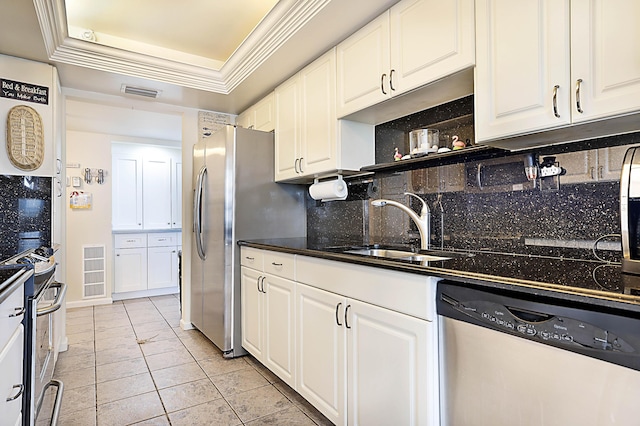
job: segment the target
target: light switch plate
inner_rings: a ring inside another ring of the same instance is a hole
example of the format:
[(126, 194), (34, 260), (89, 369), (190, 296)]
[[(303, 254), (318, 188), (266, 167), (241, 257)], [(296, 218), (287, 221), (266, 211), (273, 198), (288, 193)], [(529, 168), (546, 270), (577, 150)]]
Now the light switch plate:
[(82, 187), (81, 186), (81, 178), (76, 176), (72, 177), (72, 186), (76, 188)]

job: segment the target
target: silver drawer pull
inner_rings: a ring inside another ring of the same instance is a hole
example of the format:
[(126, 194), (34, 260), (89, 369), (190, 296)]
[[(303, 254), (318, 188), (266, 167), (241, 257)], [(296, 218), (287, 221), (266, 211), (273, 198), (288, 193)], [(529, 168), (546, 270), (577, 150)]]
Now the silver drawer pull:
[(23, 315), (25, 312), (25, 308), (23, 307), (16, 307), (18, 308), (14, 308), (14, 313), (10, 314), (9, 317), (17, 317)]
[(256, 259), (253, 257), (245, 256), (246, 259), (250, 261), (254, 261)]
[(581, 107), (580, 91), (581, 85), (583, 81), (582, 79), (578, 79), (576, 82), (576, 108), (579, 113), (583, 113), (584, 112)]
[(6, 402), (10, 402), (15, 400), (22, 396), (24, 389), (24, 385), (22, 384), (15, 384), (17, 385), (13, 385), (12, 389), (18, 389), (18, 392), (13, 396), (6, 398)]
[(560, 114), (558, 113), (557, 100), (557, 93), (560, 86), (559, 85), (555, 85), (553, 89), (553, 96), (552, 100), (554, 116), (557, 118), (560, 118)]
[(284, 265), (281, 263), (272, 262), (272, 265), (277, 267), (281, 267)]

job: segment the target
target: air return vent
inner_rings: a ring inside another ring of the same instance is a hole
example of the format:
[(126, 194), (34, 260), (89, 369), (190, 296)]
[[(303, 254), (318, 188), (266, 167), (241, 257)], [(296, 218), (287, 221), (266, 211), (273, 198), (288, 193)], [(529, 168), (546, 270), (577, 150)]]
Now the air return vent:
[(85, 245), (83, 248), (83, 298), (89, 298), (102, 297), (106, 296), (105, 269), (105, 245)]
[(123, 84), (121, 87), (121, 92), (125, 94), (145, 97), (150, 98), (158, 98), (161, 92), (157, 90), (153, 89), (130, 86)]

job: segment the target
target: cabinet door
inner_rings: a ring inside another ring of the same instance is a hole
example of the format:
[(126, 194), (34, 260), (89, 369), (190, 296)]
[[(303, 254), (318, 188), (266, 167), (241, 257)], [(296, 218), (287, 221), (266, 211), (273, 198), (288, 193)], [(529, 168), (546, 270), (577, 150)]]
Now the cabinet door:
[(299, 110), (300, 106), (299, 93), (298, 74), (275, 89), (276, 121), (275, 144), (275, 181), (294, 178), (298, 175), (300, 158), (299, 147)]
[(23, 384), (23, 348), (24, 330), (21, 323), (15, 329), (9, 340), (5, 346), (0, 348), (0, 376), (2, 379), (0, 382), (0, 414), (3, 424), (12, 425), (16, 424), (21, 415), (21, 407), (23, 398), (19, 397), (11, 401), (6, 400), (15, 396), (20, 390), (13, 387)]
[(177, 229), (182, 228), (182, 164), (181, 160), (174, 160), (172, 163), (171, 188), (171, 196), (172, 214), (171, 212), (172, 223), (171, 227)]
[(332, 49), (300, 72), (301, 100), (301, 155), (303, 167), (303, 174), (308, 175), (338, 168), (337, 163), (337, 122), (335, 110), (336, 98), (336, 60), (335, 49)]
[(148, 255), (148, 289), (174, 287), (178, 287), (178, 264), (177, 247), (150, 247), (147, 249)]
[(263, 283), (264, 315), (265, 331), (264, 364), (266, 366), (290, 386), (295, 387), (295, 283), (282, 278), (266, 275)]
[[(570, 93), (573, 89), (570, 83), (569, 0), (514, 1), (506, 0), (477, 0), (476, 5), (476, 74), (475, 97), (475, 126), (477, 141), (483, 141), (569, 124), (571, 120), (569, 105)], [(556, 85), (556, 101), (558, 117), (554, 113), (554, 89)], [(518, 16), (527, 16), (527, 19), (513, 19)]]
[(143, 171), (143, 217), (144, 229), (171, 229), (171, 223), (172, 206), (171, 185), (171, 159), (168, 157), (148, 158), (144, 158)]
[(382, 101), (391, 96), (391, 89), (389, 83), (390, 64), (389, 39), (389, 12), (387, 11), (361, 29), (337, 46), (337, 116), (340, 118)]
[(605, 0), (572, 0), (571, 5), (571, 65), (572, 85), (576, 85), (578, 79), (582, 79), (579, 94), (582, 112), (577, 111), (577, 102), (575, 87), (571, 87), (573, 121), (577, 122), (640, 110), (640, 28), (637, 21), (640, 16), (640, 1), (628, 0), (614, 2)]
[(297, 331), (297, 391), (336, 425), (346, 425), (346, 373), (344, 313), (346, 299), (338, 295), (297, 283), (296, 305)]
[(433, 323), (353, 300), (348, 300), (347, 326), (348, 358), (347, 364), (348, 378), (348, 425), (389, 425), (393, 424), (412, 425), (436, 425), (438, 421), (438, 406), (437, 397), (438, 377), (431, 377), (431, 371), (438, 371), (430, 367), (436, 362), (437, 347), (434, 337)]
[(114, 292), (118, 293), (123, 292), (147, 290), (147, 248), (132, 248), (130, 249), (115, 249), (115, 255), (114, 268), (115, 272), (114, 287)]
[(236, 125), (248, 129), (253, 129), (255, 125), (254, 124), (254, 110), (252, 106), (250, 108), (238, 115), (236, 119)]
[(253, 107), (254, 115), (254, 128), (257, 130), (269, 132), (274, 130), (275, 126), (275, 109), (274, 94), (270, 93)]
[(560, 154), (556, 155), (556, 161), (558, 161), (560, 166), (566, 170), (565, 174), (559, 177), (561, 184), (581, 183), (585, 182), (594, 181), (597, 179), (597, 166), (598, 158), (597, 151), (593, 150), (586, 150), (584, 151), (580, 151)]
[(390, 44), (392, 76), (393, 94), (398, 94), (444, 77), (474, 65), (475, 54), (474, 15), (474, 0), (403, 0), (390, 9)]
[(125, 155), (114, 155), (113, 160), (113, 172), (112, 177), (113, 181), (112, 226), (114, 230), (137, 230), (142, 229), (142, 161), (140, 157)]
[(263, 315), (263, 302), (262, 294), (260, 290), (261, 286), (262, 277), (261, 273), (249, 268), (241, 267), (241, 307), (242, 347), (245, 349), (260, 361), (263, 362), (263, 334), (264, 330)]

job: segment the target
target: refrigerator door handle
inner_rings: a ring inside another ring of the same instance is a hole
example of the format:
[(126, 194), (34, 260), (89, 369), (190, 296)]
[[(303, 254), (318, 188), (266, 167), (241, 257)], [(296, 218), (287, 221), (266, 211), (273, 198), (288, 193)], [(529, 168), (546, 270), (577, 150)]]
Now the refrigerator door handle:
[(202, 200), (204, 180), (207, 173), (206, 166), (203, 166), (198, 175), (196, 183), (194, 202), (194, 228), (196, 247), (199, 258), (205, 260), (206, 256), (203, 245), (202, 224)]

